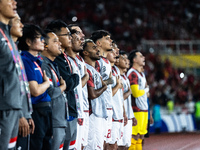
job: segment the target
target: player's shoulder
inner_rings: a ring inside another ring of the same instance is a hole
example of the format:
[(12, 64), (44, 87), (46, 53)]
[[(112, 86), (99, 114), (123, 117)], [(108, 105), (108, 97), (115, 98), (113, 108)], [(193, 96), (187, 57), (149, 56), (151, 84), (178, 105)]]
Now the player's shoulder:
[(109, 60), (107, 58), (103, 57), (101, 57), (101, 60), (106, 63), (109, 64)]
[(132, 76), (138, 76), (136, 70), (134, 68), (130, 68), (127, 73), (127, 77), (131, 75)]

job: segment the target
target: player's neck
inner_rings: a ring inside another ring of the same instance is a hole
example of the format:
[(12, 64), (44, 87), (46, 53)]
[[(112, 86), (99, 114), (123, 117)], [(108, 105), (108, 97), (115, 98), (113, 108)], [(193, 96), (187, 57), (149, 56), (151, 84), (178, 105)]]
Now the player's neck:
[(133, 64), (133, 66), (131, 66), (139, 72), (142, 72), (141, 66), (136, 65), (138, 64)]
[(95, 63), (97, 62), (91, 59), (86, 57), (84, 60), (86, 63), (94, 67), (95, 69)]
[(101, 49), (100, 52), (100, 56), (105, 57), (106, 59), (108, 52), (105, 50)]
[(120, 72), (120, 75), (123, 75), (125, 71), (126, 70), (117, 66)]
[(110, 62), (112, 68), (114, 66), (114, 65), (115, 64)]
[(68, 48), (66, 52), (68, 56), (69, 56), (75, 59), (76, 55), (76, 53), (71, 49), (73, 48)]

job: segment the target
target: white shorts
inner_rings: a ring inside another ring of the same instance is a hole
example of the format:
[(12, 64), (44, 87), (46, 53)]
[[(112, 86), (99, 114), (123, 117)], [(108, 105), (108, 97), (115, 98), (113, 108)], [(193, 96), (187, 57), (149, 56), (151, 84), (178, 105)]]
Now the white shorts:
[(119, 146), (123, 146), (130, 147), (131, 143), (132, 131), (132, 119), (131, 119), (129, 120), (128, 121), (128, 122), (126, 126), (124, 126), (124, 128), (123, 137), (119, 140), (118, 145)]
[(105, 132), (104, 136), (104, 140), (107, 142), (105, 143), (109, 143), (111, 140), (111, 138), (112, 134), (111, 136), (112, 124), (112, 120), (113, 110), (111, 109), (108, 110), (107, 108), (107, 112), (108, 116), (105, 120), (104, 125), (105, 129), (104, 134)]
[(84, 147), (87, 145), (88, 141), (89, 125), (89, 110), (88, 112), (84, 111), (84, 118), (83, 127), (84, 129), (83, 134), (82, 143)]
[(104, 138), (104, 123), (105, 118), (101, 118), (97, 117), (93, 114), (91, 114), (89, 118), (89, 127), (88, 142), (87, 146), (83, 149), (86, 150), (103, 150)]
[(109, 144), (115, 144), (117, 142), (118, 144), (118, 142), (123, 136), (123, 128), (124, 124), (122, 119), (121, 122), (117, 121), (113, 121), (112, 124), (111, 136), (112, 134), (111, 138), (111, 142), (110, 140)]
[[(77, 134), (76, 138), (75, 149), (79, 150), (80, 149), (81, 150), (82, 145), (82, 141), (84, 128), (83, 124), (84, 122), (84, 118), (78, 118), (77, 121)], [(83, 122), (82, 125), (79, 125), (78, 123), (78, 119), (82, 119)]]

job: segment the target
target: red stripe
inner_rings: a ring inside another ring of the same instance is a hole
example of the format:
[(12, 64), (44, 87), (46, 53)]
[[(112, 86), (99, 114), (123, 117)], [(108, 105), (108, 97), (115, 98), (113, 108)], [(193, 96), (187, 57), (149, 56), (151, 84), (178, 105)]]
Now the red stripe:
[(83, 62), (83, 58), (81, 56), (77, 55), (76, 56), (79, 60)]
[(9, 143), (12, 143), (17, 141), (17, 136), (13, 138), (11, 138)]
[(62, 148), (63, 148), (64, 144), (64, 143), (60, 145), (59, 149)]
[(50, 65), (51, 71), (53, 72), (55, 79), (56, 77), (56, 81), (58, 84), (59, 80), (58, 77), (54, 70), (53, 70), (51, 66)]
[(76, 142), (76, 140), (70, 142), (70, 146), (75, 144)]
[(122, 123), (123, 121), (123, 119), (119, 120), (116, 120), (112, 119), (113, 122), (118, 122)]

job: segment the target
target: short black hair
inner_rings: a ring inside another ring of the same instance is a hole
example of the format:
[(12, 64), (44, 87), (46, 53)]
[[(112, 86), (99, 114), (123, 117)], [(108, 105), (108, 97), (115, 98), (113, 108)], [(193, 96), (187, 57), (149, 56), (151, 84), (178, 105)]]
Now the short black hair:
[(92, 43), (95, 42), (91, 39), (86, 39), (83, 45), (83, 50), (85, 50), (87, 46), (88, 43)]
[(137, 50), (132, 50), (129, 55), (128, 58), (130, 61), (131, 66), (133, 64), (133, 60), (136, 56), (136, 53), (140, 51)]
[(127, 55), (127, 53), (125, 51), (121, 50), (119, 51), (119, 55)]
[(71, 31), (72, 27), (76, 27), (74, 26), (79, 27), (79, 25), (77, 24), (69, 24), (68, 27)]
[(77, 24), (69, 24), (68, 27), (69, 31), (70, 29), (71, 34), (77, 33), (77, 30), (76, 29), (72, 29), (72, 27), (79, 27), (79, 25)]
[(46, 37), (44, 38), (45, 42), (45, 44), (48, 44), (48, 41), (50, 37), (49, 38), (48, 33), (55, 33), (53, 31), (49, 29), (45, 29), (44, 32), (46, 33)]
[(102, 30), (98, 30), (94, 32), (93, 32), (90, 38), (91, 39), (94, 41), (95, 44), (97, 40), (103, 38), (104, 36), (111, 35), (108, 31)]
[(84, 51), (86, 50), (88, 43), (93, 43), (93, 40), (89, 39), (86, 39), (83, 45), (83, 50), (82, 49), (79, 53), (80, 56), (84, 58), (83, 51)]
[(32, 42), (37, 38), (38, 38), (39, 35), (43, 36), (45, 39), (46, 35), (45, 33), (38, 25), (30, 24), (25, 24), (23, 28), (23, 36), (18, 39), (19, 43), (18, 44), (18, 48), (23, 51), (28, 51), (29, 49), (29, 47), (26, 42), (27, 39), (31, 40)]
[(46, 27), (46, 29), (52, 30), (52, 32), (56, 33), (56, 34), (61, 31), (61, 28), (65, 27), (63, 28), (68, 27), (66, 23), (63, 21), (59, 19), (60, 20), (55, 20), (49, 23)]

